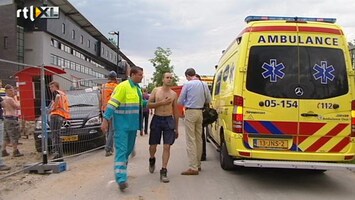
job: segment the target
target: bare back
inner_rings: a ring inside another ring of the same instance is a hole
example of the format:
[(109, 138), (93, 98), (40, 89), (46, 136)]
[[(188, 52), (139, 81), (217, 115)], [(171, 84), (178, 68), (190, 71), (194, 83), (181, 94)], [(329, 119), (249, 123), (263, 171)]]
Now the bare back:
[(177, 98), (177, 94), (172, 90), (169, 88), (159, 87), (155, 89), (154, 89), (149, 99), (150, 102), (158, 102), (166, 98), (171, 98), (172, 100), (173, 101), (169, 104), (155, 108), (155, 112), (154, 113), (159, 116), (174, 116), (174, 105), (176, 102)]

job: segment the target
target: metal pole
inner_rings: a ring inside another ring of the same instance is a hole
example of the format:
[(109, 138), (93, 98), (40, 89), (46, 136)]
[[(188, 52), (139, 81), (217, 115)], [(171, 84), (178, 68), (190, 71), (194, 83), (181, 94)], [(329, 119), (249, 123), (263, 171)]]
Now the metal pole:
[(119, 72), (119, 63), (121, 62), (120, 51), (120, 44), (119, 46), (120, 40), (119, 42), (120, 38), (120, 34), (118, 30), (117, 33), (117, 75)]
[(41, 87), (41, 113), (42, 131), (41, 135), (42, 135), (41, 139), (42, 145), (42, 150), (43, 164), (47, 164), (48, 162), (48, 144), (47, 136), (48, 138), (47, 131), (47, 112), (45, 102), (45, 74), (44, 65), (42, 65), (41, 68), (41, 77), (40, 81)]

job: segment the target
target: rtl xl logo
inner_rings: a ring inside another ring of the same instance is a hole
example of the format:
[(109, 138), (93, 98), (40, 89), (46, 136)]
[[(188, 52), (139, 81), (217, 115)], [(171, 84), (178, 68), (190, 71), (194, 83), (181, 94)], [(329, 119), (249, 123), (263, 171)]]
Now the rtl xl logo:
[(25, 7), (22, 9), (18, 9), (17, 12), (17, 18), (21, 17), (21, 12), (24, 19), (26, 19), (30, 18), (31, 21), (33, 21), (38, 18), (54, 19), (58, 19), (59, 17), (59, 7), (49, 6), (45, 6), (37, 7), (31, 6), (28, 8), (29, 7)]

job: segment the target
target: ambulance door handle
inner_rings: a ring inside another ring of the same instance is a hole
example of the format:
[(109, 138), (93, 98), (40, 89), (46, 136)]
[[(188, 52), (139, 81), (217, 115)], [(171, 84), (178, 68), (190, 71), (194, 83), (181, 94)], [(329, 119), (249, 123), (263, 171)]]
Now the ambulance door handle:
[(304, 117), (318, 117), (318, 114), (312, 113), (302, 113), (301, 116)]

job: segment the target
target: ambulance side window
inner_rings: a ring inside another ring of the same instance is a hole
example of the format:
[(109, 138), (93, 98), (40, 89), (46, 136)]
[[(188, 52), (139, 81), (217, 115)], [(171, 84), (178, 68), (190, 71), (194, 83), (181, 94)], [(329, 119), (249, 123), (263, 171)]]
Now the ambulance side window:
[(230, 67), (228, 64), (223, 73), (223, 81), (226, 82), (229, 76), (229, 71)]
[(234, 70), (235, 68), (234, 63), (230, 69), (229, 78), (229, 82), (233, 83), (234, 81)]
[(222, 71), (218, 73), (216, 82), (215, 86), (214, 95), (218, 95), (220, 93), (220, 89), (222, 76)]

